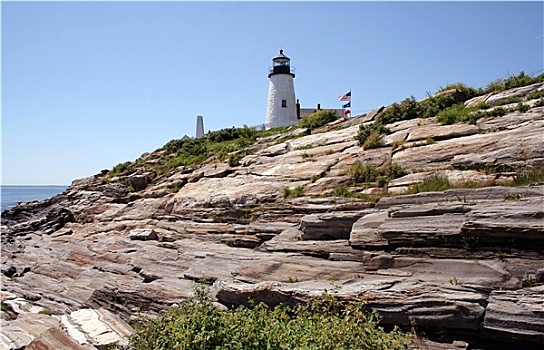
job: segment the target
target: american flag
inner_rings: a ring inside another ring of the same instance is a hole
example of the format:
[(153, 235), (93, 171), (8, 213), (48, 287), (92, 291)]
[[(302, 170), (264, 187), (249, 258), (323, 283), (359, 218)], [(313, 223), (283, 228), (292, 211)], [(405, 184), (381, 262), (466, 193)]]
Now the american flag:
[(347, 93), (339, 96), (340, 101), (351, 101), (351, 90)]

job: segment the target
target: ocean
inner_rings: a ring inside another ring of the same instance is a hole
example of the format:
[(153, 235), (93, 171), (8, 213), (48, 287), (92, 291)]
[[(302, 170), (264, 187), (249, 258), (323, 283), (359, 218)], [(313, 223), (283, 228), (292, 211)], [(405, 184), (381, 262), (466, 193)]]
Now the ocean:
[(42, 200), (53, 196), (64, 191), (69, 186), (23, 186), (1, 185), (1, 210), (2, 212), (16, 205), (18, 202), (23, 201)]

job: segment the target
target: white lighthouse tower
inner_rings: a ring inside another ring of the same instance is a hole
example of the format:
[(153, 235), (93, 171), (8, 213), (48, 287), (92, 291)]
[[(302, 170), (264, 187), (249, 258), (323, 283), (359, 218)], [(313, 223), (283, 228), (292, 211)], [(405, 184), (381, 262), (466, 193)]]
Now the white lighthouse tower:
[(284, 55), (281, 49), (278, 56), (273, 58), (273, 66), (269, 68), (269, 72), (268, 76), (270, 80), (269, 86), (267, 110), (266, 121), (265, 127), (268, 129), (281, 126), (289, 126), (298, 123), (298, 119), (296, 110), (296, 106), (294, 86), (294, 68), (290, 66), (290, 58)]

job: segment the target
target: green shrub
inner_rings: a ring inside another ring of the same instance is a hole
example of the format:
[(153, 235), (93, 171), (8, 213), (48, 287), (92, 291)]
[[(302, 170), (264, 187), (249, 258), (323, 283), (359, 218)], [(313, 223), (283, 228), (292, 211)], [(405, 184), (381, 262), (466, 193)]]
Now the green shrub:
[[(375, 146), (379, 147), (383, 144), (381, 136), (382, 133), (386, 134), (390, 132), (383, 124), (376, 122), (369, 124), (360, 124), (358, 133), (356, 136), (359, 146), (361, 146), (365, 149), (370, 148), (376, 148), (371, 146)], [(366, 142), (370, 139), (370, 141)]]
[(373, 149), (382, 147), (384, 144), (382, 134), (377, 130), (373, 130), (363, 143), (363, 149)]
[(538, 99), (544, 97), (544, 90), (534, 90), (527, 94), (526, 98), (529, 102), (529, 100)]
[(517, 75), (513, 75), (505, 79), (500, 78), (488, 84), (487, 88), (484, 93), (502, 91), (519, 87), (530, 85), (535, 83), (544, 81), (544, 73), (534, 77), (525, 74), (523, 70)]
[(364, 165), (359, 162), (352, 164), (348, 170), (348, 173), (353, 181), (357, 183), (366, 183), (375, 181), (380, 174), (380, 171), (376, 167), (368, 165)]
[(324, 296), (306, 304), (299, 304), (293, 307), (282, 304), (272, 308), (262, 303), (252, 303), (247, 307), (243, 306), (229, 310), (220, 310), (213, 305), (209, 297), (201, 295), (183, 302), (179, 307), (172, 308), (165, 314), (153, 320), (148, 320), (136, 329), (130, 340), (130, 350), (168, 350), (172, 349), (183, 350), (196, 349), (239, 350), (286, 349), (298, 350), (323, 349), (337, 350), (354, 349), (409, 349), (411, 336), (402, 333), (396, 328), (388, 333), (378, 326), (378, 313), (368, 313), (363, 303), (357, 302), (341, 302), (329, 296)]
[(544, 182), (544, 167), (538, 167), (534, 168), (530, 168), (522, 169), (517, 170), (514, 180), (514, 185), (519, 186), (523, 186), (532, 184), (537, 183)]
[(338, 119), (339, 118), (334, 111), (330, 110), (319, 110), (306, 117), (302, 118), (298, 126), (302, 128), (314, 129), (322, 126)]
[(438, 192), (453, 188), (454, 187), (450, 182), (447, 177), (435, 174), (428, 177), (421, 183), (415, 185), (410, 188), (405, 194), (415, 194), (423, 192), (433, 192), (437, 191)]
[(382, 167), (381, 175), (385, 176), (390, 179), (394, 179), (407, 175), (406, 171), (399, 165), (394, 163), (388, 163), (383, 169)]
[(443, 110), (438, 113), (437, 118), (438, 122), (445, 125), (449, 125), (461, 122), (465, 122), (469, 120), (469, 116), (471, 109), (465, 107), (464, 104), (457, 104), (447, 109)]
[(399, 103), (396, 102), (389, 106), (376, 117), (376, 121), (380, 124), (387, 124), (399, 121), (406, 120), (414, 119), (419, 117), (423, 114), (420, 109), (420, 106), (413, 96), (405, 99)]
[(349, 198), (354, 197), (354, 193), (350, 191), (346, 185), (345, 184), (341, 184), (337, 186), (336, 186), (334, 190), (333, 195), (335, 197), (340, 197)]
[(229, 156), (228, 161), (229, 166), (233, 167), (238, 166), (240, 165), (240, 161), (241, 157), (239, 154), (233, 154)]
[(403, 146), (405, 142), (404, 140), (396, 140), (398, 141), (394, 141), (391, 146), (392, 150), (396, 150), (398, 148)]
[(515, 96), (512, 96), (498, 101), (495, 106), (501, 106), (509, 104), (518, 103), (522, 101), (523, 100), (519, 97)]
[(8, 304), (6, 304), (2, 302), (3, 303), (0, 303), (2, 313), (3, 312), (13, 312), (13, 311), (12, 307)]
[(528, 110), (532, 108), (528, 105), (523, 103), (524, 102), (519, 102), (516, 107), (515, 110), (521, 113), (524, 113), (528, 111)]
[(450, 84), (446, 86), (439, 89), (439, 92), (455, 89), (459, 91), (465, 95), (466, 99), (467, 100), (468, 100), (480, 95), (483, 95), (484, 93), (483, 89), (476, 89), (465, 84), (460, 82), (452, 84)]
[(127, 162), (116, 164), (118, 165), (114, 166), (110, 173), (110, 175), (118, 175), (123, 173), (132, 163), (131, 161), (125, 161)]
[(388, 181), (392, 179), (398, 178), (406, 175), (405, 170), (400, 166), (394, 163), (390, 163), (385, 166), (379, 167), (368, 165), (364, 165), (358, 161), (349, 167), (348, 172), (353, 182), (358, 183), (367, 183), (376, 181), (380, 178), (384, 178)]
[(459, 103), (455, 98), (448, 96), (432, 96), (418, 103), (419, 118), (428, 118), (435, 117), (440, 111)]
[(304, 196), (304, 190), (302, 186), (297, 186), (293, 189), (286, 187), (284, 189), (284, 198), (287, 198), (300, 197)]
[(505, 110), (500, 107), (488, 111), (480, 109), (489, 107), (484, 104), (480, 104), (474, 107), (466, 107), (463, 103), (457, 104), (439, 112), (436, 118), (438, 122), (445, 125), (449, 125), (457, 123), (468, 123), (475, 124), (477, 120), (484, 117), (501, 115), (505, 114)]

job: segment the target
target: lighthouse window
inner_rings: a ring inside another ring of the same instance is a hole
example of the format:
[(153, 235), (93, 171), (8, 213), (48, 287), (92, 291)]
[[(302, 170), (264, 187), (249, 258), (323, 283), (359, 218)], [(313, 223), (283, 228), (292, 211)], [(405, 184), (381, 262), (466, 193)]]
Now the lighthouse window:
[(287, 100), (282, 100), (282, 104), (281, 107), (283, 108), (287, 108)]

